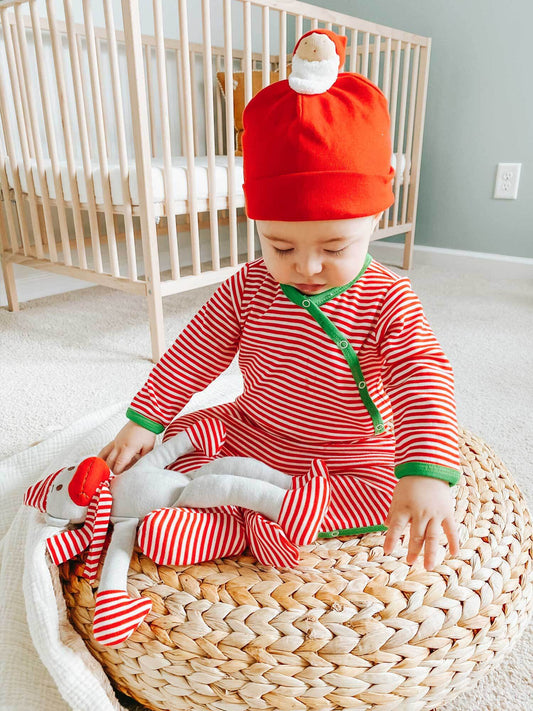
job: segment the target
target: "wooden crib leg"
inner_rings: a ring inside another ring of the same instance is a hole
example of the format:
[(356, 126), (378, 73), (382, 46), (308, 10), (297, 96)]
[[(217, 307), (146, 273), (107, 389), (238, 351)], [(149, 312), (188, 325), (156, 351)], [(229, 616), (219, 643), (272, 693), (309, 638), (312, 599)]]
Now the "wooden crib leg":
[(405, 237), (404, 246), (403, 265), (403, 269), (407, 270), (411, 269), (412, 265), (413, 250), (414, 242), (414, 236), (415, 232), (414, 227), (411, 231), (406, 233)]
[(152, 362), (157, 363), (165, 351), (164, 326), (163, 319), (162, 298), (158, 283), (156, 289), (150, 287), (150, 283), (147, 286), (147, 297), (151, 339), (152, 353)]
[(8, 311), (15, 312), (19, 311), (19, 305), (16, 288), (16, 284), (14, 275), (13, 264), (11, 261), (6, 261), (5, 256), (1, 260), (4, 283), (6, 291), (8, 303)]

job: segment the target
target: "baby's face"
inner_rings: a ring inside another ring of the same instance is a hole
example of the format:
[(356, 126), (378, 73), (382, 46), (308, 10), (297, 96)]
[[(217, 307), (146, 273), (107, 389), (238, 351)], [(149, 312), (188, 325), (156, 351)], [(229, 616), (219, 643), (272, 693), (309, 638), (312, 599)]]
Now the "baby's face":
[(368, 249), (369, 241), (382, 213), (378, 215), (339, 220), (290, 222), (256, 220), (261, 244), (263, 257), (268, 270), (273, 278), (280, 283), (290, 285), (307, 294), (316, 294), (331, 288), (345, 285), (356, 277), (363, 265)]

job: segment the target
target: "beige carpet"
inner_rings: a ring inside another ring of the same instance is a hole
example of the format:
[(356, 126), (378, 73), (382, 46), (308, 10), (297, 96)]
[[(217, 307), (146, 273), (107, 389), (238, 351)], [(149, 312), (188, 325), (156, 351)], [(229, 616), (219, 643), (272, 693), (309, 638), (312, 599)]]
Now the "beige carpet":
[[(0, 458), (24, 449), (53, 431), (96, 409), (131, 398), (151, 369), (149, 336), (144, 299), (99, 287), (95, 287), (22, 304), (18, 315), (0, 309), (0, 375), (3, 421), (0, 430)], [(454, 367), (459, 420), (462, 425), (486, 440), (505, 461), (533, 509), (533, 425), (531, 419), (533, 399), (533, 266), (426, 251), (415, 251), (415, 266), (408, 276), (422, 300), (427, 316)], [(530, 629), (517, 642), (506, 663), (481, 680), (474, 689), (442, 708), (448, 711), (533, 711), (533, 636)], [(164, 304), (168, 344), (217, 287), (213, 286), (166, 298)], [(385, 264), (399, 264), (400, 250), (382, 243), (372, 245), (372, 253)], [(234, 363), (225, 376), (239, 388), (239, 376)]]

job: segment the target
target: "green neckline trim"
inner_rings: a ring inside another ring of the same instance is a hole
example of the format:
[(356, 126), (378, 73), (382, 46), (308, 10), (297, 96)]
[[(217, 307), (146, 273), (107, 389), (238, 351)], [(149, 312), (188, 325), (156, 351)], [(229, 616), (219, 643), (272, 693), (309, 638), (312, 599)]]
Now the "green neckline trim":
[(347, 290), (354, 285), (367, 269), (372, 260), (372, 256), (367, 252), (363, 266), (357, 275), (353, 280), (346, 284), (338, 287), (334, 287), (318, 294), (312, 295), (308, 295), (304, 294), (293, 286), (285, 284), (280, 284), (281, 289), (290, 300), (294, 303), (301, 305), (303, 300), (307, 299), (317, 306), (321, 306)]
[(456, 485), (460, 479), (461, 473), (457, 470), (450, 467), (425, 462), (409, 461), (396, 466), (395, 469), (395, 475), (398, 480), (406, 476), (424, 476), (439, 479), (448, 482), (450, 486)]
[(161, 424), (153, 421), (139, 413), (135, 411), (131, 408), (127, 408), (126, 417), (137, 424), (152, 432), (159, 434), (164, 431), (165, 427)]
[(378, 531), (385, 531), (389, 529), (383, 524), (356, 528), (343, 529), (324, 532), (318, 532), (318, 538), (326, 538), (326, 539), (355, 535)]
[(358, 280), (371, 262), (372, 257), (367, 253), (363, 267), (355, 279), (346, 285), (329, 290), (321, 294), (314, 295), (306, 295), (295, 288), (282, 283), (281, 288), (289, 300), (307, 310), (310, 315), (324, 331), (329, 338), (336, 344), (348, 364), (362, 401), (372, 420), (375, 434), (382, 434), (385, 430), (385, 426), (379, 410), (373, 401), (368, 391), (364, 375), (361, 368), (357, 354), (346, 337), (320, 308), (321, 305), (346, 290)]

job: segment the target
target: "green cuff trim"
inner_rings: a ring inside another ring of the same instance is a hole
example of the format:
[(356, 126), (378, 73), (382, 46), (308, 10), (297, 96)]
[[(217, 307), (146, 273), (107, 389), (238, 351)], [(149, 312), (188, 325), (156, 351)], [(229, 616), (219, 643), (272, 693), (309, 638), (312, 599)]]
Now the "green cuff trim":
[(398, 480), (406, 476), (424, 476), (439, 479), (447, 482), (452, 486), (456, 485), (460, 479), (461, 473), (457, 470), (449, 467), (423, 462), (411, 461), (413, 462), (406, 462), (395, 467), (395, 475)]
[(126, 417), (137, 424), (152, 432), (159, 434), (164, 431), (165, 427), (161, 424), (151, 420), (130, 408), (128, 408), (126, 413)]
[(364, 527), (336, 530), (318, 533), (318, 538), (327, 538), (325, 539), (335, 538), (343, 536), (357, 535), (377, 531), (385, 531), (389, 529), (383, 524), (376, 525)]

